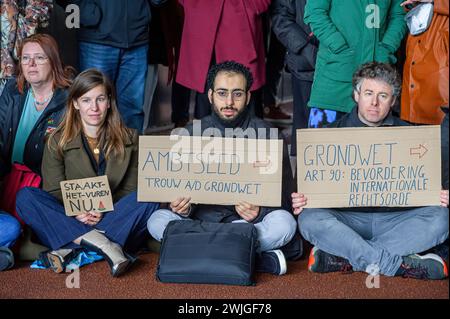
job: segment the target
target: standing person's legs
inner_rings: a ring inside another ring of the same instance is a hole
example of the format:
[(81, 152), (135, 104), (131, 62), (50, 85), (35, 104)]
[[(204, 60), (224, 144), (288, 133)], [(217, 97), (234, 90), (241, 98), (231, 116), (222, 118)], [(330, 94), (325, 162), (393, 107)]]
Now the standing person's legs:
[(158, 64), (148, 64), (148, 68), (144, 95), (145, 93), (143, 109), (144, 113), (144, 123), (142, 128), (143, 132), (152, 124), (152, 118), (151, 120), (153, 98), (155, 93), (158, 82)]
[(117, 77), (121, 50), (117, 48), (111, 46), (87, 42), (79, 42), (79, 62), (80, 72), (90, 68), (95, 68), (99, 70), (108, 76), (112, 83), (115, 83)]
[(137, 47), (123, 50), (120, 61), (116, 83), (116, 89), (117, 93), (119, 110), (124, 120), (126, 126), (135, 129), (142, 133), (144, 118), (144, 113), (143, 108), (145, 92), (145, 83), (147, 75), (147, 61), (148, 45), (142, 45)]
[(183, 86), (174, 81), (173, 80), (172, 87), (171, 99), (172, 103), (172, 110), (171, 119), (175, 126), (176, 127), (184, 127), (188, 123), (189, 119), (189, 109), (190, 103), (191, 89)]
[(279, 41), (275, 35), (274, 32), (270, 31), (270, 39), (269, 48), (267, 56), (266, 71), (266, 83), (263, 90), (264, 106), (267, 107), (275, 107), (277, 103), (276, 99), (284, 65), (284, 62), (286, 53), (286, 49)]
[(296, 130), (299, 129), (308, 128), (308, 123), (310, 110), (307, 104), (309, 100), (311, 92), (312, 82), (310, 81), (302, 81), (297, 78), (292, 73), (292, 80), (293, 102), (293, 121), (291, 141), (291, 156), (296, 156)]
[(194, 118), (197, 119), (201, 119), (211, 114), (211, 105), (208, 98), (207, 92), (204, 93), (196, 92), (195, 103), (196, 103), (195, 107)]

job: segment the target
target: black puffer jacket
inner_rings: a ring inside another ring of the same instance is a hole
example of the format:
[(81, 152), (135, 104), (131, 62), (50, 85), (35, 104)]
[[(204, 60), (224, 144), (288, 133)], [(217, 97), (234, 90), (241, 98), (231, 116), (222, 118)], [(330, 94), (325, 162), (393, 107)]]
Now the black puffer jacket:
[(151, 20), (151, 14), (150, 5), (159, 6), (168, 0), (72, 0), (60, 2), (64, 4), (71, 3), (78, 5), (80, 9), (80, 21), (81, 27), (78, 33), (78, 39), (82, 41), (107, 45), (120, 48), (129, 48), (148, 43), (149, 24)]
[[(191, 136), (202, 134), (207, 128), (215, 128), (221, 131), (223, 137), (225, 137), (225, 128), (240, 128), (245, 131), (249, 128), (255, 129), (257, 133), (259, 128), (264, 128), (269, 129), (273, 127), (270, 124), (258, 118), (250, 116), (248, 108), (235, 120), (231, 123), (225, 124), (213, 111), (211, 115), (202, 119), (200, 132), (196, 132), (192, 124), (186, 127), (187, 130)], [(192, 206), (191, 218), (212, 222), (231, 222), (242, 218), (237, 213), (234, 206), (213, 205), (200, 204)], [(293, 190), (293, 176), (288, 154), (286, 143), (283, 143), (282, 178), (282, 208), (291, 212), (291, 201), (290, 197)], [(256, 223), (261, 222), (264, 217), (269, 213), (280, 208), (266, 207), (261, 207), (259, 215), (252, 223)], [(269, 130), (266, 130), (267, 134), (265, 138), (267, 139), (271, 138)], [(281, 138), (278, 135), (274, 138)], [(251, 203), (256, 205), (259, 203)]]
[(311, 30), (308, 25), (304, 23), (303, 19), (306, 0), (275, 0), (272, 4), (272, 27), (274, 32), (279, 40), (287, 49), (286, 62), (291, 73), (295, 75), (298, 79), (305, 81), (313, 81), (316, 59), (318, 48), (318, 41), (316, 37), (311, 35)]
[[(0, 179), (10, 171), (12, 152), (19, 123), (27, 96), (27, 91), (22, 94), (20, 94), (17, 88), (16, 81), (12, 79), (8, 81), (4, 90), (0, 98)], [(48, 105), (45, 109), (29, 136), (25, 145), (24, 154), (24, 164), (36, 173), (40, 174), (43, 152), (45, 144), (45, 138), (51, 131), (57, 127), (60, 122), (65, 109), (67, 94), (66, 90), (57, 89)]]

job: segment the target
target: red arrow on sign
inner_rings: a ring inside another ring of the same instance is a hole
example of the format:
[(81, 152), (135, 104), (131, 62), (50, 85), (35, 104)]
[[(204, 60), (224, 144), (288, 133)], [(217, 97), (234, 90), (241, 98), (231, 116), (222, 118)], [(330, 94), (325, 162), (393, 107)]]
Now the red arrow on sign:
[(424, 145), (420, 144), (419, 143), (419, 147), (414, 148), (410, 148), (410, 155), (419, 155), (419, 158), (421, 158), (426, 154), (428, 150)]

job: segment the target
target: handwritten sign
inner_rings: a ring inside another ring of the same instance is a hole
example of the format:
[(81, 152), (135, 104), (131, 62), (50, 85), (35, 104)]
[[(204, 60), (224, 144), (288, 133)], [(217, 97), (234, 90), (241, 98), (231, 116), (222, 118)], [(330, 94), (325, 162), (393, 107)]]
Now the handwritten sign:
[(381, 206), (390, 207), (413, 206), (440, 205), (439, 195), (441, 188), (441, 163), (440, 130), (439, 126), (421, 126), (417, 127), (337, 128), (313, 129), (297, 130), (297, 150), (298, 190), (306, 195), (308, 199), (308, 207), (322, 208), (331, 207), (376, 207)]
[(234, 205), (243, 200), (256, 205), (277, 207), (281, 205), (282, 147), (282, 140), (241, 139), (225, 138), (208, 138), (184, 136), (140, 136), (139, 146), (138, 201), (170, 202), (179, 197), (191, 197), (191, 203), (226, 205)]
[(60, 182), (66, 216), (76, 216), (90, 211), (99, 212), (104, 212), (113, 211), (113, 205), (112, 196), (107, 177), (105, 176), (73, 180), (69, 180)]

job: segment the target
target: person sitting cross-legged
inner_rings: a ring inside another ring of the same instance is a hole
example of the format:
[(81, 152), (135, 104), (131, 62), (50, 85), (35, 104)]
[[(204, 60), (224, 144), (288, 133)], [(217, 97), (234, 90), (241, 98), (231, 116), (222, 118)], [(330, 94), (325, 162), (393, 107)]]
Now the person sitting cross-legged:
[[(308, 199), (301, 193), (292, 193), (292, 207), (298, 218), (298, 227), (304, 238), (314, 245), (309, 258), (308, 269), (313, 272), (323, 273), (338, 271), (362, 271), (372, 274), (377, 273), (388, 276), (400, 276), (421, 279), (442, 279), (448, 277), (447, 265), (441, 257), (431, 253), (423, 255), (419, 254), (443, 242), (448, 238), (449, 228), (449, 213), (448, 209), (449, 197), (449, 190), (442, 190), (440, 198), (441, 206), (411, 207), (396, 208), (392, 207), (325, 208), (305, 208)], [(400, 91), (400, 77), (390, 65), (374, 62), (363, 65), (353, 76), (354, 98), (357, 104), (352, 112), (331, 125), (335, 127), (363, 127), (402, 126), (408, 124), (391, 115), (391, 109)]]

